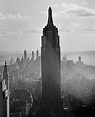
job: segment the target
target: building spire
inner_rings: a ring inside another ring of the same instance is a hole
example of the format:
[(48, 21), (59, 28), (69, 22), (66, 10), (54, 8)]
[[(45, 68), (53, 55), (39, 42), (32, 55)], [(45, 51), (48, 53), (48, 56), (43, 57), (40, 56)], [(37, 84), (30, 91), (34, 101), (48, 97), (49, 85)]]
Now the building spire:
[(53, 25), (52, 12), (51, 6), (50, 8), (49, 6), (48, 13), (48, 24), (46, 25)]

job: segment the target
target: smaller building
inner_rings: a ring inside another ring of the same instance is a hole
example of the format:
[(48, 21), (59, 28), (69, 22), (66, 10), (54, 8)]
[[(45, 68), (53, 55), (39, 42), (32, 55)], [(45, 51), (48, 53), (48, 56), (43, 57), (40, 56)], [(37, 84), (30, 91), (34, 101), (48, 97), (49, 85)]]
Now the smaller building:
[(83, 62), (82, 60), (81, 62), (81, 57), (79, 55), (78, 60), (76, 63), (76, 64), (78, 67), (82, 67), (84, 63)]
[(63, 62), (65, 66), (67, 63), (67, 59), (66, 54), (63, 58), (62, 56), (62, 64)]

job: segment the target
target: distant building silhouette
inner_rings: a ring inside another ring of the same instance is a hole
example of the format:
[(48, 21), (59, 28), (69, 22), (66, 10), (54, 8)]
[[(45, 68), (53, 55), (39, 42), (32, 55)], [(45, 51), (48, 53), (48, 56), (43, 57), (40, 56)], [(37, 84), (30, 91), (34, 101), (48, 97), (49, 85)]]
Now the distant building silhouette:
[(78, 60), (80, 63), (81, 61), (81, 57), (79, 55)]
[(24, 50), (24, 58), (26, 61), (27, 57), (27, 52), (28, 51)]
[(36, 60), (39, 56), (39, 51), (37, 49), (36, 54)]
[(84, 64), (82, 60), (81, 61), (81, 56), (78, 57), (78, 62), (77, 60), (76, 64), (78, 67), (82, 67)]
[(5, 63), (3, 73), (3, 80), (5, 80), (6, 88), (8, 91), (8, 79), (7, 66), (5, 61)]
[(34, 51), (32, 51), (32, 56), (31, 60), (35, 61), (34, 60)]

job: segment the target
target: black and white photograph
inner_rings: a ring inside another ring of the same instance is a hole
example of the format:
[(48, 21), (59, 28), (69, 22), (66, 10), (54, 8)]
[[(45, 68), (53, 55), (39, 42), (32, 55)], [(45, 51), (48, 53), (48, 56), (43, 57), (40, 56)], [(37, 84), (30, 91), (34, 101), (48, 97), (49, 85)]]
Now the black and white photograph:
[(0, 117), (95, 117), (95, 0), (0, 0)]

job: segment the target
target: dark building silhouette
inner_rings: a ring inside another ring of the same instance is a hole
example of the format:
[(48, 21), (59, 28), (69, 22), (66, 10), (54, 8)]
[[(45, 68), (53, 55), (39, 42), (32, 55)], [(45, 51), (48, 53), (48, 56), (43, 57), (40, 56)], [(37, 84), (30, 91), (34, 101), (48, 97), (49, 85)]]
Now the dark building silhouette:
[(36, 60), (39, 56), (39, 51), (37, 49), (36, 54)]
[(9, 81), (8, 77), (7, 68), (6, 61), (5, 63), (3, 73), (3, 80), (5, 80), (6, 88), (7, 91), (8, 89), (8, 79)]
[(81, 57), (79, 55), (78, 60), (80, 63), (81, 61)]
[(26, 61), (27, 57), (27, 52), (28, 51), (24, 50), (24, 58)]
[(34, 51), (32, 51), (32, 58), (31, 58), (34, 62)]
[(54, 27), (52, 16), (52, 11), (51, 7), (49, 7), (48, 12), (48, 22), (44, 29), (43, 30), (42, 42), (41, 53), (41, 70), (42, 74), (41, 72), (42, 80), (42, 103), (46, 105), (50, 106), (50, 108), (55, 108), (57, 104), (58, 105), (62, 105), (61, 96), (61, 82), (60, 65), (60, 48), (59, 39), (58, 30), (55, 25)]

